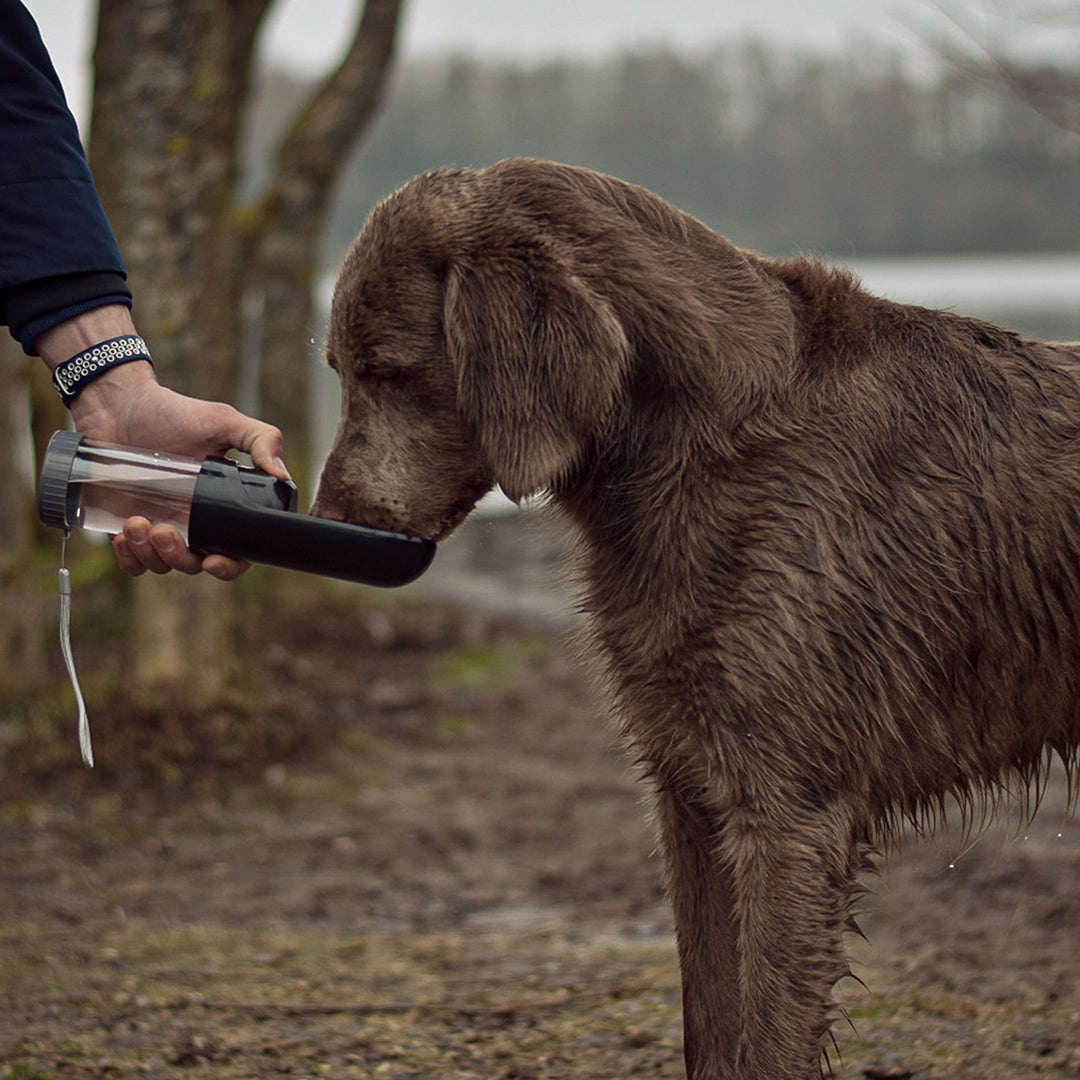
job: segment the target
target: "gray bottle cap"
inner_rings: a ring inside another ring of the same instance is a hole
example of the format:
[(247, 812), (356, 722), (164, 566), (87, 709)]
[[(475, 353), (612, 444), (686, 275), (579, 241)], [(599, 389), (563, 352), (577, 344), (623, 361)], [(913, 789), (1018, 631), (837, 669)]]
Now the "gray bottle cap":
[(45, 453), (40, 476), (38, 495), (38, 508), (40, 520), (47, 525), (63, 529), (67, 529), (74, 525), (79, 502), (78, 489), (69, 491), (69, 482), (72, 466), (83, 438), (81, 434), (70, 431), (58, 431), (52, 437)]

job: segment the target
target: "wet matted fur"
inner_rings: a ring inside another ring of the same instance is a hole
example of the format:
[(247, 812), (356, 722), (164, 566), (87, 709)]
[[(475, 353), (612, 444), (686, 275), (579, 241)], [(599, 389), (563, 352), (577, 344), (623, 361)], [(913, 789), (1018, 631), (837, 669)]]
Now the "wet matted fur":
[(818, 1076), (833, 1017), (833, 985), (849, 970), (844, 946), (859, 872), (901, 819), (932, 817), (950, 795), (969, 806), (1009, 785), (1022, 790), (1039, 779), (1053, 750), (1073, 769), (1080, 732), (1080, 351), (1031, 341), (977, 320), (889, 302), (867, 294), (850, 275), (811, 260), (773, 261), (743, 251), (646, 190), (584, 169), (516, 159), (480, 171), (441, 170), (410, 182), (376, 208), (344, 262), (336, 288), (327, 351), (344, 389), (342, 423), (319, 484), (316, 513), (441, 539), (495, 483), (515, 499), (544, 490), (577, 532), (588, 635), (629, 744), (651, 783), (683, 973), (686, 1062), (692, 1079), (797, 1080)]

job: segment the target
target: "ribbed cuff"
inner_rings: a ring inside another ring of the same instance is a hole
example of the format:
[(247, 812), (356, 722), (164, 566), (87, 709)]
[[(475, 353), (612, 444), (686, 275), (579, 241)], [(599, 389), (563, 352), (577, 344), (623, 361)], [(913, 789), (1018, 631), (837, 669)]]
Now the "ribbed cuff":
[(131, 292), (122, 274), (110, 271), (68, 275), (31, 282), (5, 290), (0, 296), (0, 316), (28, 355), (35, 355), (34, 342), (41, 334), (67, 320), (108, 304), (120, 303), (130, 307), (132, 302)]
[(116, 294), (98, 297), (51, 313), (24, 325), (16, 335), (27, 355), (38, 355), (33, 347), (34, 342), (47, 331), (70, 319), (101, 307), (113, 304), (125, 304), (129, 309), (132, 305), (131, 295)]

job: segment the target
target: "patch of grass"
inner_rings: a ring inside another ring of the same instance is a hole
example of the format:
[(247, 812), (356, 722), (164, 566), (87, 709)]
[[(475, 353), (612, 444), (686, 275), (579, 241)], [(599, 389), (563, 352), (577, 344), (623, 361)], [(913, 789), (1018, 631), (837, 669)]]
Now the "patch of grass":
[(13, 1065), (0, 1075), (0, 1080), (56, 1080), (59, 1074), (53, 1069), (40, 1069), (34, 1066)]
[(1018, 988), (1017, 996), (1004, 1001), (997, 995), (982, 996), (977, 985), (966, 991), (905, 985), (895, 974), (879, 970), (868, 975), (866, 982), (880, 988), (869, 994), (861, 988), (845, 987), (839, 995), (846, 1007), (854, 1029), (838, 1030), (841, 1064), (835, 1071), (836, 1080), (856, 1080), (869, 1068), (901, 1067), (915, 1077), (978, 1077), (982, 1080), (1011, 1080), (1038, 1075), (1070, 1077), (1080, 1065), (1076, 1038), (1041, 1038), (1040, 1031), (1071, 1031), (1080, 1034), (1080, 1016), (1075, 1011), (1075, 1001), (1049, 1001), (1042, 995), (1026, 995)]
[(551, 655), (552, 639), (537, 635), (523, 635), (518, 637), (479, 642), (448, 649), (438, 656), (432, 666), (431, 680), (437, 689), (473, 692), (499, 691), (521, 680), (528, 667), (542, 663)]
[(498, 933), (361, 936), (299, 928), (257, 929), (203, 925), (154, 930), (118, 925), (88, 942), (74, 929), (45, 937), (29, 923), (0, 929), (0, 986), (20, 1032), (17, 1048), (5, 1054), (10, 1080), (53, 1080), (54, 1065), (61, 1076), (103, 1076), (237, 1080), (270, 1075), (323, 1076), (352, 1080), (374, 1076), (457, 1076), (581, 1078), (627, 1075), (628, 1060), (646, 1067), (647, 1076), (681, 1077), (677, 977), (669, 946), (628, 943), (613, 956), (608, 937), (594, 941), (579, 928), (570, 941), (553, 932), (512, 939)]
[(106, 783), (116, 789), (154, 790), (160, 793), (189, 793), (193, 784), (225, 771), (233, 778), (258, 776), (269, 762), (289, 759), (323, 736), (316, 715), (303, 716), (270, 696), (242, 692), (207, 709), (187, 701), (182, 687), (147, 695), (116, 677), (89, 672), (83, 682), (95, 749), (96, 767), (92, 774), (82, 766), (77, 750), (75, 701), (69, 685), (63, 684), (51, 691), (3, 704), (0, 727), (5, 733), (0, 749), (0, 767), (11, 781), (5, 784), (4, 799), (23, 803), (45, 786), (61, 784), (74, 794), (85, 791), (92, 776), (96, 789)]
[(475, 717), (471, 714), (451, 712), (440, 715), (435, 721), (432, 730), (436, 738), (451, 740), (467, 735), (476, 730), (477, 724)]
[(516, 666), (509, 650), (496, 643), (480, 643), (448, 651), (438, 658), (433, 667), (432, 677), (435, 683), (443, 687), (472, 690), (486, 689), (503, 685), (512, 674)]
[[(448, 607), (395, 598), (380, 590), (344, 589), (287, 576), (268, 592), (270, 578), (254, 567), (243, 583), (250, 621), (259, 625), (259, 652), (245, 667), (250, 677), (211, 703), (193, 701), (189, 685), (149, 688), (131, 678), (129, 606), (123, 601), (130, 582), (118, 573), (109, 547), (81, 545), (68, 549), (77, 579), (73, 631), (78, 669), (91, 720), (96, 766), (91, 774), (82, 765), (76, 743), (76, 706), (73, 692), (61, 667), (54, 633), (49, 655), (54, 669), (46, 686), (0, 699), (0, 769), (5, 777), (0, 804), (23, 805), (41, 797), (77, 800), (101, 785), (165, 803), (203, 793), (224, 799), (239, 780), (261, 780), (274, 765), (343, 755), (368, 757), (379, 752), (379, 740), (415, 739), (420, 734), (448, 740), (470, 733), (471, 697), (508, 692), (551, 650), (550, 641), (511, 624)], [(370, 688), (384, 682), (392, 691), (377, 701)]]

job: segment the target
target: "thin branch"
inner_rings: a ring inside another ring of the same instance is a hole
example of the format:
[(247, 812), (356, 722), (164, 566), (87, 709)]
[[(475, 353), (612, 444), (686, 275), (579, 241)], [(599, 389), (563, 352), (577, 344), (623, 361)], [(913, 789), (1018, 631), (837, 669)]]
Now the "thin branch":
[[(1002, 86), (1047, 121), (1065, 130), (1080, 131), (1080, 73), (1051, 65), (1037, 66), (1007, 58), (996, 44), (977, 31), (961, 13), (957, 5), (937, 0), (934, 5), (983, 59), (979, 64), (972, 60), (970, 54), (936, 36), (933, 46), (944, 59), (972, 77), (985, 79)], [(1043, 17), (1034, 15), (1025, 21), (1035, 25), (1044, 25)], [(1067, 28), (1067, 24), (1059, 20), (1057, 29)]]
[(324, 200), (343, 161), (383, 100), (388, 71), (395, 53), (403, 0), (366, 0), (352, 43), (337, 69), (324, 82), (299, 115), (278, 150), (276, 175), (262, 203), (265, 215), (294, 217), (308, 213), (311, 207)]

